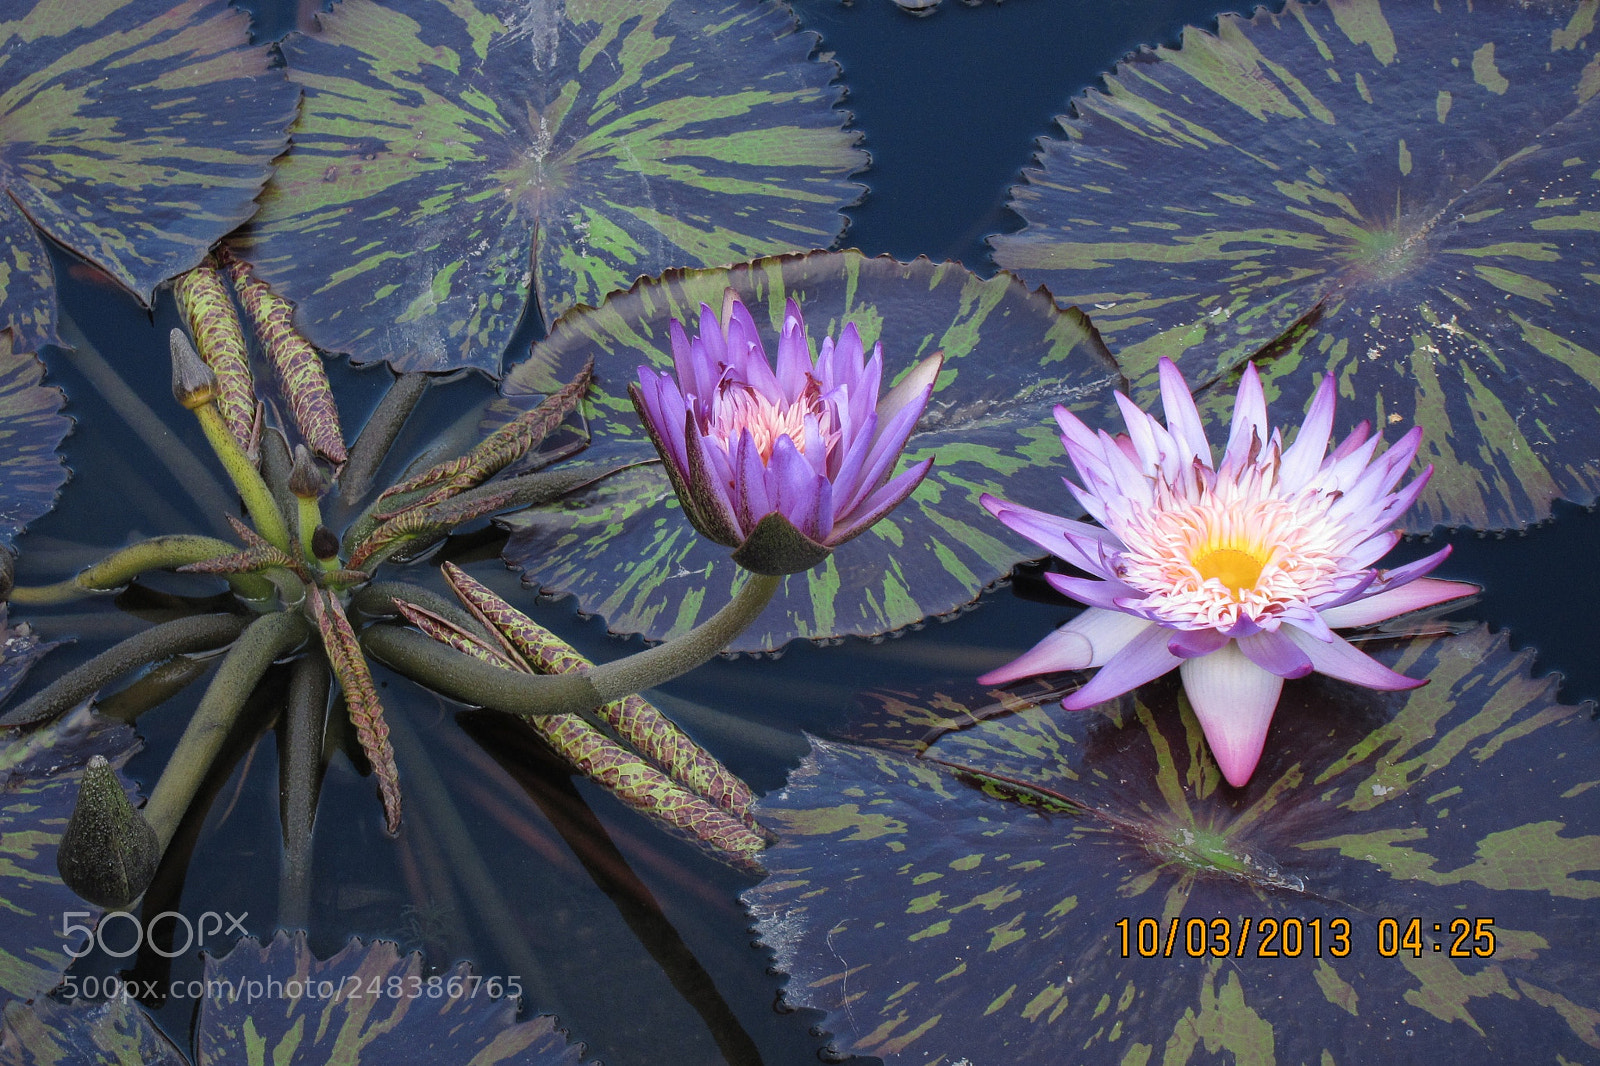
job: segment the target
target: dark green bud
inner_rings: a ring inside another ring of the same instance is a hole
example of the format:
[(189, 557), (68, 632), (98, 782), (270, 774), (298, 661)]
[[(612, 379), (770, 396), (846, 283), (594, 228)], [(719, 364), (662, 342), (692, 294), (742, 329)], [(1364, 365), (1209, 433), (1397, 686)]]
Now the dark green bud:
[(771, 576), (779, 576), (808, 570), (822, 562), (832, 553), (830, 548), (805, 536), (780, 513), (773, 512), (762, 518), (732, 556), (734, 562), (750, 572)]
[(103, 756), (92, 756), (83, 774), (75, 808), (59, 845), (56, 867), (66, 885), (87, 902), (109, 909), (125, 908), (141, 895), (154, 877), (161, 855), (161, 846), (154, 830), (130, 802), (114, 770)]

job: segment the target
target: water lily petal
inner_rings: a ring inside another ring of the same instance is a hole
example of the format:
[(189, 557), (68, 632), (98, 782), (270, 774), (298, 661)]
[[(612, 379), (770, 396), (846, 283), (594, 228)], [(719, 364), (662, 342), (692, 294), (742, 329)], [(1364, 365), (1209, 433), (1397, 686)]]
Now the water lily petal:
[(1292, 444), (1281, 455), (1279, 477), (1286, 491), (1298, 491), (1320, 468), (1331, 437), (1335, 405), (1334, 383), (1331, 375), (1323, 375), (1304, 421)]
[(1099, 580), (1086, 579), (1058, 573), (1050, 572), (1044, 575), (1046, 582), (1062, 594), (1090, 606), (1111, 610), (1118, 609), (1118, 601), (1133, 601), (1146, 595), (1115, 579)]
[(1212, 451), (1191, 393), (1174, 363), (1163, 356), (1159, 363), (1160, 393), (1168, 431), (1184, 450), (1181, 458), (1184, 465), (1197, 458), (1209, 469), (1212, 465)]
[(1477, 593), (1481, 588), (1473, 583), (1421, 577), (1405, 583), (1402, 587), (1388, 589), (1360, 600), (1323, 611), (1320, 617), (1330, 626), (1343, 628), (1373, 625), (1397, 616)]
[(1170, 631), (1167, 650), (1185, 660), (1211, 654), (1229, 642), (1230, 638), (1220, 631), (1213, 629), (1202, 629), (1196, 630), (1181, 629)]
[(1223, 776), (1234, 787), (1243, 787), (1256, 769), (1283, 684), (1283, 678), (1258, 666), (1233, 642), (1211, 655), (1184, 661), (1179, 669), (1184, 688)]
[(1338, 635), (1330, 642), (1323, 642), (1296, 629), (1290, 628), (1281, 631), (1310, 657), (1314, 671), (1369, 688), (1389, 691), (1415, 688), (1425, 684), (1426, 680), (1412, 679), (1391, 670), (1359, 651)]
[(897, 477), (884, 485), (850, 514), (836, 520), (829, 542), (835, 546), (852, 538), (875, 523), (912, 493), (921, 482), (933, 464), (933, 458), (929, 457), (904, 471)]
[(1247, 637), (1240, 638), (1237, 643), (1242, 654), (1258, 667), (1281, 678), (1300, 678), (1312, 672), (1313, 665), (1308, 655), (1280, 630), (1276, 631), (1263, 631)]
[(1265, 446), (1269, 437), (1265, 398), (1258, 374), (1253, 363), (1247, 363), (1239, 386), (1234, 405), (1230, 435), (1219, 471), (1234, 472), (1241, 470), (1253, 459), (1255, 450)]
[(984, 493), (979, 502), (1009, 528), (1044, 550), (1083, 570), (1108, 579), (1113, 576), (1103, 561), (1105, 555), (1121, 549), (1121, 543), (1108, 530), (1079, 521), (1064, 518), (1007, 501)]
[(1080, 710), (1111, 699), (1170, 671), (1182, 661), (1167, 649), (1168, 628), (1146, 622), (1144, 628), (1108, 659), (1096, 675), (1080, 689), (1063, 699), (1062, 704), (1066, 710)]

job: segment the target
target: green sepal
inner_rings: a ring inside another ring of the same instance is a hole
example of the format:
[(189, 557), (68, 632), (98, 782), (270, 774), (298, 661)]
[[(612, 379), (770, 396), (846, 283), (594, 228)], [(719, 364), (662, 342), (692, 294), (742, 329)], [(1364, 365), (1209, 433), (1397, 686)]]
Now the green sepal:
[(826, 560), (832, 549), (804, 535), (780, 513), (774, 511), (761, 519), (751, 533), (732, 555), (733, 561), (745, 569), (758, 574), (778, 576), (806, 571)]

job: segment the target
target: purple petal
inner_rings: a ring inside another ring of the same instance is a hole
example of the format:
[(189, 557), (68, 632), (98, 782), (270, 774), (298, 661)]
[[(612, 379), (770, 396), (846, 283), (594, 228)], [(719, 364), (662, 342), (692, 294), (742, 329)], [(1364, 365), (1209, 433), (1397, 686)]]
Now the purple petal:
[(1184, 463), (1198, 457), (1207, 468), (1212, 467), (1212, 451), (1190, 391), (1181, 374), (1170, 359), (1163, 357), (1159, 363), (1160, 389), (1167, 430), (1185, 448)]
[(1310, 657), (1315, 671), (1340, 680), (1379, 690), (1401, 690), (1419, 687), (1427, 683), (1426, 679), (1413, 679), (1394, 672), (1356, 649), (1342, 638), (1336, 636), (1332, 642), (1323, 642), (1296, 629), (1288, 628), (1282, 632)]
[(1300, 678), (1312, 672), (1313, 667), (1309, 656), (1303, 651), (1281, 631), (1263, 631), (1236, 641), (1242, 654), (1258, 667), (1281, 678)]
[(772, 510), (779, 512), (801, 533), (820, 543), (825, 535), (820, 529), (821, 511), (825, 506), (829, 513), (827, 519), (831, 531), (832, 523), (831, 505), (826, 498), (830, 486), (828, 480), (814, 470), (787, 435), (780, 435), (776, 441), (767, 467), (768, 483), (772, 496)]
[(1282, 453), (1279, 471), (1279, 481), (1287, 492), (1298, 491), (1320, 468), (1330, 440), (1335, 408), (1335, 392), (1332, 374), (1323, 376), (1293, 444)]
[(1105, 578), (1113, 576), (1101, 560), (1102, 555), (1121, 550), (1123, 546), (1115, 536), (1103, 528), (1078, 521), (1064, 518), (1003, 500), (984, 493), (979, 502), (1008, 527), (1047, 552), (1089, 572)]
[(1098, 667), (1103, 665), (1152, 624), (1120, 612), (1091, 609), (1083, 612), (1046, 637), (1027, 653), (1008, 664), (978, 678), (979, 684), (1000, 685), (1027, 676)]
[(921, 482), (933, 464), (931, 457), (914, 465), (880, 488), (855, 509), (845, 515), (839, 515), (835, 504), (835, 527), (827, 542), (832, 547), (852, 538), (875, 523), (910, 495)]
[(1397, 588), (1391, 588), (1357, 601), (1322, 611), (1320, 616), (1330, 627), (1343, 628), (1372, 625), (1400, 615), (1480, 592), (1479, 586), (1465, 582), (1419, 577)]
[(1223, 776), (1233, 787), (1244, 787), (1257, 767), (1284, 679), (1255, 665), (1233, 642), (1210, 655), (1184, 661), (1180, 669), (1185, 691)]
[(813, 369), (806, 336), (804, 321), (798, 304), (791, 297), (787, 302), (778, 346), (776, 376), (779, 388), (786, 400), (793, 401), (799, 397), (804, 390), (808, 373)]
[(1230, 434), (1222, 464), (1224, 470), (1241, 471), (1249, 459), (1249, 453), (1253, 447), (1266, 445), (1269, 436), (1265, 400), (1259, 376), (1253, 363), (1247, 363), (1235, 400)]
[(1119, 609), (1116, 600), (1135, 601), (1143, 594), (1116, 579), (1100, 580), (1087, 579), (1056, 573), (1045, 573), (1045, 581), (1064, 595), (1090, 606), (1111, 610)]
[(1062, 704), (1066, 710), (1080, 710), (1111, 699), (1170, 671), (1182, 661), (1167, 649), (1168, 629), (1154, 624), (1148, 624), (1102, 666), (1097, 674), (1082, 688), (1063, 699)]
[(1213, 653), (1229, 642), (1229, 637), (1215, 629), (1201, 629), (1197, 630), (1173, 630), (1168, 642), (1168, 650), (1183, 659), (1190, 659)]
[(746, 536), (769, 513), (778, 510), (777, 501), (769, 487), (768, 472), (750, 431), (746, 428), (740, 432), (732, 457), (735, 486), (734, 509), (739, 528)]

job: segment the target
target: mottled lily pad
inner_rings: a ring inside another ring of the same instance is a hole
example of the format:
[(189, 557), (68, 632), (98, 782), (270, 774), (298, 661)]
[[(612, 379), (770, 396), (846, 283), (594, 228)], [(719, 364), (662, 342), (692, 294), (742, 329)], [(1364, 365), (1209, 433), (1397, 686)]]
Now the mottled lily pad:
[[(62, 883), (56, 871), (56, 850), (77, 798), (79, 782), (86, 764), (94, 755), (102, 755), (115, 767), (120, 767), (140, 746), (131, 727), (94, 716), (85, 706), (36, 731), (0, 737), (0, 896), (6, 919), (0, 923), (0, 1003), (34, 997), (56, 986), (73, 959), (69, 952), (81, 952), (85, 944), (82, 929), (92, 928), (101, 910), (83, 901)], [(53, 645), (41, 645), (26, 628), (6, 625), (0, 613), (0, 638), (5, 645), (2, 686), (9, 690), (31, 662)]]
[[(851, 251), (772, 258), (726, 270), (677, 271), (608, 300), (600, 309), (573, 310), (507, 377), (502, 391), (510, 397), (551, 392), (593, 356), (594, 378), (588, 395), (592, 444), (581, 460), (598, 464), (655, 454), (626, 394), (640, 364), (670, 368), (668, 325), (673, 318), (697, 323), (701, 302), (720, 307), (724, 287), (732, 286), (753, 312), (772, 356), (786, 297), (801, 302), (814, 346), (853, 320), (867, 345), (882, 341), (886, 388), (920, 359), (942, 349), (945, 361), (934, 393), (903, 454), (899, 468), (935, 455), (934, 468), (910, 499), (811, 571), (787, 577), (773, 603), (733, 645), (734, 650), (772, 649), (792, 639), (881, 634), (958, 608), (1037, 551), (990, 519), (976, 501), (985, 490), (1043, 508), (1062, 506), (1060, 442), (1049, 411), (1058, 402), (1101, 422), (1112, 415), (1111, 389), (1120, 379), (1095, 335), (1078, 312), (1063, 312), (1007, 275), (983, 281), (957, 264), (900, 263)], [(659, 462), (613, 474), (549, 507), (532, 509), (508, 521), (513, 532), (504, 557), (544, 591), (574, 593), (582, 610), (604, 616), (613, 630), (662, 640), (685, 632), (727, 603), (740, 577), (726, 550), (701, 538), (685, 519)]]
[(69, 472), (57, 449), (71, 428), (71, 420), (60, 413), (66, 399), (58, 388), (41, 384), (44, 368), (35, 355), (19, 350), (12, 335), (0, 330), (0, 541), (9, 542), (26, 524), (50, 511)]
[(295, 114), (297, 91), (271, 65), (269, 48), (249, 46), (249, 16), (221, 0), (23, 0), (7, 5), (0, 27), (0, 198), (0, 332), (9, 329), (20, 346), (32, 350), (56, 340), (53, 272), (36, 228), (95, 264), (147, 303), (156, 285), (198, 263), (209, 246), (248, 217)]
[(1333, 372), (1351, 417), (1426, 429), (1422, 457), (1438, 470), (1408, 522), (1418, 531), (1442, 524), (1505, 529), (1547, 517), (1554, 498), (1592, 501), (1600, 485), (1600, 348), (1600, 107), (1595, 4), (1334, 0), (1317, 6), (1290, 0), (1281, 14), (1220, 18), (1217, 36), (1189, 29), (1180, 48), (1145, 51), (1122, 64), (1061, 123), (1068, 139), (1044, 143), (1039, 165), (1013, 193), (1012, 206), (1028, 224), (1020, 233), (994, 239), (996, 261), (1090, 312), (1144, 400), (1154, 395), (1157, 358), (1172, 356), (1195, 386), (1229, 377), (1255, 353), (1277, 421), (1300, 413), (1314, 373)]
[(759, 813), (782, 837), (765, 855), (770, 878), (745, 896), (789, 981), (788, 1001), (824, 1010), (838, 1049), (898, 1062), (1231, 1062), (1593, 1062), (1600, 1036), (1600, 730), (1589, 708), (1557, 704), (1552, 680), (1528, 676), (1529, 653), (1511, 654), (1506, 639), (1480, 628), (1459, 636), (1400, 639), (1374, 652), (1388, 664), (1432, 683), (1409, 693), (1378, 693), (1319, 678), (1288, 682), (1259, 770), (1244, 790), (1226, 786), (1172, 677), (1089, 713), (1012, 701), (1015, 712), (974, 721), (986, 698), (885, 698), (861, 732), (867, 743), (814, 742), (811, 756)]
[(798, 33), (786, 5), (727, 0), (696, 4), (651, 0), (620, 4), (586, 0), (344, 0), (321, 20), (321, 33), (283, 42), (291, 78), (307, 92), (293, 143), (238, 248), (274, 286), (298, 303), (300, 325), (317, 345), (412, 371), (472, 366), (494, 373), (530, 296), (547, 323), (576, 302), (597, 303), (608, 293), (674, 266), (714, 265), (833, 242), (861, 189), (846, 178), (867, 164), (836, 103), (835, 64), (812, 59), (815, 35)]
[[(292, 1062), (299, 1063), (412, 1062), (448, 1066), (488, 1066), (499, 1062), (524, 1066), (579, 1066), (583, 1047), (570, 1043), (548, 1015), (516, 1023), (516, 995), (508, 995), (503, 980), (486, 981), (465, 963), (428, 977), (419, 954), (400, 957), (392, 943), (381, 941), (365, 946), (354, 940), (328, 961), (316, 961), (301, 935), (280, 934), (266, 947), (246, 938), (223, 959), (206, 958), (204, 995), (196, 1028), (197, 1061), (212, 1066), (229, 1063)], [(186, 1062), (138, 1008), (118, 999), (104, 1004), (50, 1002), (7, 1010), (0, 1062), (21, 1064), (76, 1061), (145, 1066), (152, 1062), (182, 1066)], [(82, 1058), (58, 1058), (57, 1047), (74, 1048)]]

